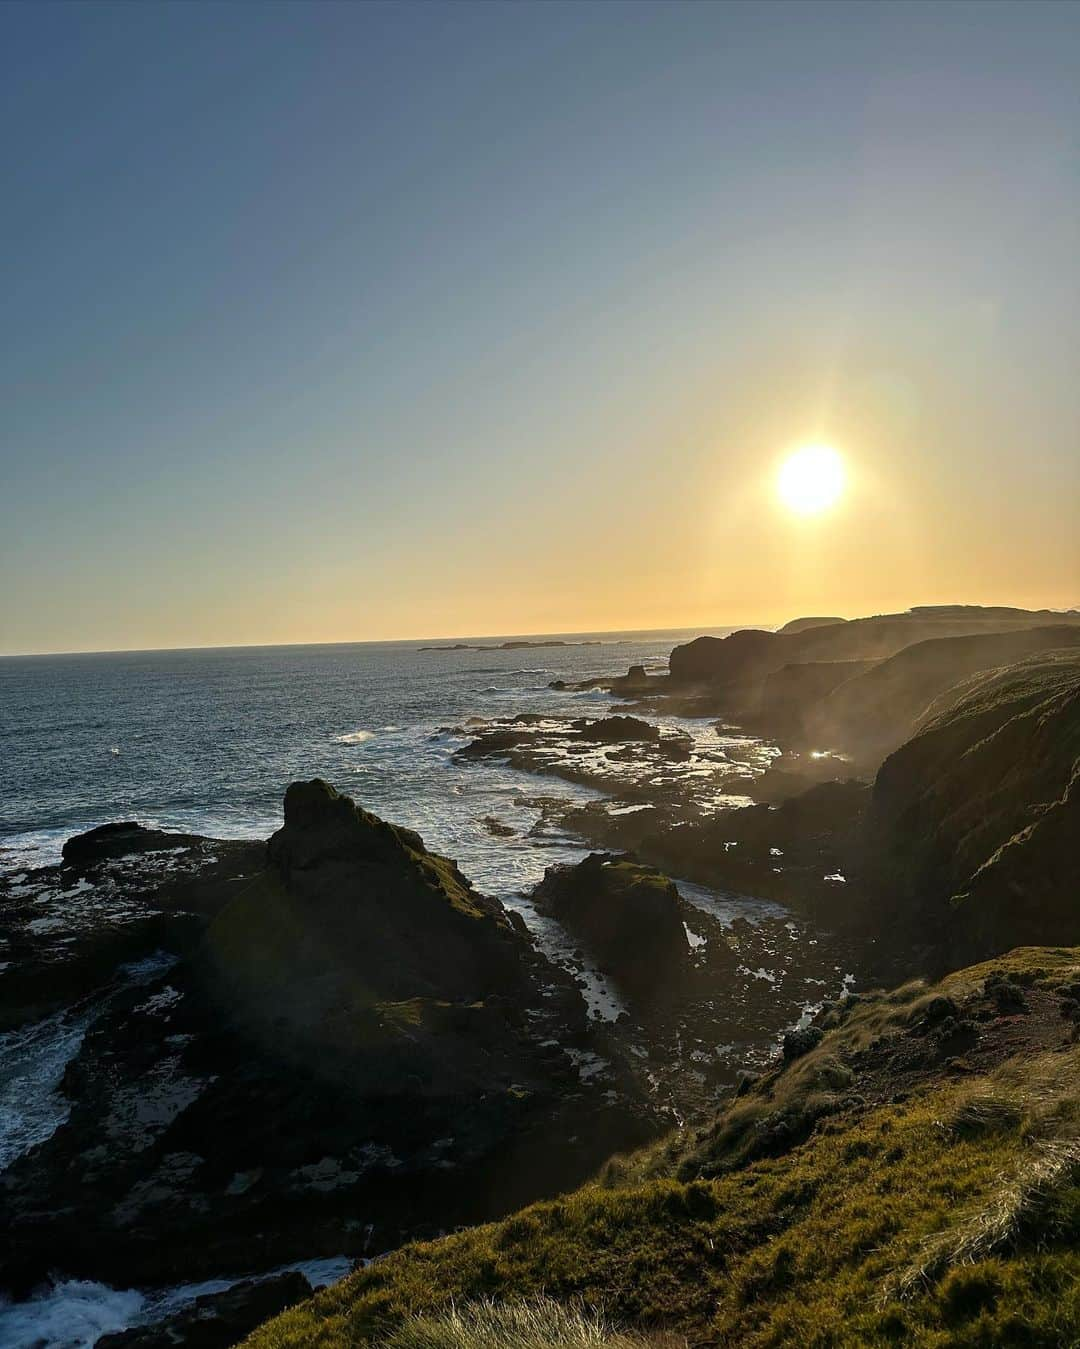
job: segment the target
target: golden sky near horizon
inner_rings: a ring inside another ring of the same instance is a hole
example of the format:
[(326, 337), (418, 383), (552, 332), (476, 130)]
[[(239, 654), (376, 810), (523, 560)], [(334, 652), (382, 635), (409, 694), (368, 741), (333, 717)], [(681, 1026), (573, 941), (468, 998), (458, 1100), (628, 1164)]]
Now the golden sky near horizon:
[[(0, 653), (776, 624), (808, 612), (852, 616), (932, 603), (1080, 606), (1080, 270), (1075, 263), (1080, 214), (1080, 12), (1075, 6), (837, 5), (813, 2), (786, 8), (643, 3), (621, 24), (610, 5), (112, 9), (111, 41), (101, 42), (93, 5), (13, 14), (3, 69), (21, 145), (10, 197), (14, 230), (0, 447)], [(844, 489), (827, 510), (803, 515), (777, 493), (779, 465), (806, 444), (833, 446), (843, 462)], [(120, 78), (130, 67), (157, 72), (147, 84)]]

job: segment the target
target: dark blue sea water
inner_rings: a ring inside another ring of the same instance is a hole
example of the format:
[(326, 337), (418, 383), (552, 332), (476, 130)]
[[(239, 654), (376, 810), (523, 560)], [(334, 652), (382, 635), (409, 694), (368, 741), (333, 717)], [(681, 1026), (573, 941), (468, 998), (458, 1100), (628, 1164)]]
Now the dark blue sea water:
[[(580, 634), (566, 640), (602, 643), (503, 651), (420, 651), (418, 642), (121, 653), (0, 659), (0, 866), (7, 870), (54, 861), (66, 836), (103, 822), (126, 818), (225, 837), (264, 836), (279, 825), (283, 791), (291, 780), (321, 775), (373, 811), (421, 831), (429, 845), (456, 858), (477, 885), (503, 896), (537, 880), (550, 862), (577, 851), (572, 841), (529, 837), (540, 811), (528, 801), (538, 795), (588, 796), (588, 791), (548, 778), (537, 780), (507, 768), (455, 766), (450, 756), (463, 739), (443, 730), (479, 718), (528, 710), (598, 714), (613, 706), (604, 693), (558, 693), (546, 687), (552, 679), (579, 680), (640, 664), (663, 669), (671, 649), (687, 633)], [(514, 829), (513, 837), (496, 839), (482, 821), (492, 816)]]

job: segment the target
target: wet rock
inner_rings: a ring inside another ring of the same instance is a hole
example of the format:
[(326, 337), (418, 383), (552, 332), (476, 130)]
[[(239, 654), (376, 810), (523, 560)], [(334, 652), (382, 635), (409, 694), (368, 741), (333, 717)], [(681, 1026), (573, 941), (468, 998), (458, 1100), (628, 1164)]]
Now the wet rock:
[(659, 741), (661, 733), (659, 727), (630, 716), (617, 715), (595, 720), (584, 718), (573, 720), (570, 725), (583, 739), (605, 743), (612, 743), (642, 741)]
[(823, 782), (773, 808), (764, 804), (724, 810), (700, 818), (686, 818), (673, 809), (636, 807), (632, 813), (613, 815), (600, 802), (572, 808), (564, 814), (564, 823), (603, 847), (625, 849), (648, 864), (717, 888), (772, 899), (829, 921), (859, 927), (874, 919), (855, 877), (859, 857), (859, 827), (869, 796), (869, 787), (860, 781)]
[(496, 837), (513, 837), (516, 831), (511, 827), (493, 816), (489, 815), (482, 818), (481, 822), (487, 832)]
[[(603, 1049), (620, 1089), (579, 1077), (565, 1044), (593, 1053), (585, 1005), (570, 976), (540, 955), (520, 919), (474, 889), (453, 862), (428, 851), (417, 833), (379, 820), (320, 781), (290, 787), (283, 826), (267, 844), (226, 845), (203, 839), (179, 856), (157, 849), (124, 858), (123, 886), (163, 918), (179, 903), (193, 929), (182, 951), (138, 980), (110, 969), (111, 987), (91, 1004), (61, 1084), (71, 1110), (53, 1134), (0, 1173), (0, 1285), (23, 1293), (51, 1272), (127, 1286), (193, 1281), (239, 1268), (270, 1268), (318, 1255), (380, 1251), (412, 1235), (431, 1235), (450, 1224), (483, 1219), (581, 1180), (615, 1148), (652, 1137), (661, 1120), (609, 1045)], [(454, 1137), (452, 1158), (433, 1145)], [(42, 886), (69, 871), (42, 871)]]
[(68, 839), (62, 847), (63, 862), (79, 868), (87, 868), (107, 860), (148, 853), (194, 847), (204, 841), (198, 836), (146, 828), (133, 820), (106, 824)]
[(301, 1273), (291, 1271), (271, 1278), (241, 1282), (222, 1292), (199, 1297), (192, 1306), (163, 1322), (109, 1334), (97, 1340), (95, 1349), (229, 1349), (264, 1321), (310, 1296), (313, 1288)]
[(532, 896), (538, 908), (562, 921), (571, 931), (579, 934), (599, 963), (627, 988), (641, 993), (669, 978), (690, 954), (676, 887), (664, 874), (608, 854), (593, 854), (577, 865), (551, 867)]

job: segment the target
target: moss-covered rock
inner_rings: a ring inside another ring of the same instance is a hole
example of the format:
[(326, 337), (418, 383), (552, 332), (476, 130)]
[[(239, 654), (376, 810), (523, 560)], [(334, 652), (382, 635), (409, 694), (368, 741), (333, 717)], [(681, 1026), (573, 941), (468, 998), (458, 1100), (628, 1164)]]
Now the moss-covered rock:
[[(126, 836), (136, 847), (124, 860), (123, 883), (160, 914), (184, 910), (183, 943), (137, 978), (121, 971), (89, 1008), (88, 1027), (63, 1082), (71, 1113), (50, 1138), (9, 1165), (0, 1180), (0, 1288), (24, 1291), (55, 1271), (119, 1285), (185, 1282), (317, 1256), (378, 1252), (410, 1236), (488, 1217), (582, 1180), (620, 1139), (623, 1144), (655, 1135), (659, 1118), (606, 1042), (595, 1039), (573, 979), (542, 956), (500, 903), (477, 892), (451, 861), (428, 851), (417, 834), (377, 819), (320, 781), (292, 785), (286, 796), (284, 824), (267, 845), (194, 841), (179, 860), (127, 828), (107, 836), (110, 847)], [(575, 1055), (607, 1053), (605, 1082), (583, 1079)]]
[(539, 909), (554, 916), (583, 941), (601, 967), (632, 993), (645, 994), (657, 991), (658, 986), (676, 977), (690, 953), (676, 886), (661, 872), (609, 854), (595, 853), (573, 866), (551, 866), (532, 896)]

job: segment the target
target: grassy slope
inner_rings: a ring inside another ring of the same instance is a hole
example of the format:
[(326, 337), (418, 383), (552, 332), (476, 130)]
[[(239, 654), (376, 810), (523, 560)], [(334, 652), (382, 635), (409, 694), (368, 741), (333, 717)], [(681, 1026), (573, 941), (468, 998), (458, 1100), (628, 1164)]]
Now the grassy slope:
[[(952, 975), (933, 990), (916, 984), (832, 1013), (833, 1028), (810, 1054), (760, 1082), (709, 1129), (610, 1164), (598, 1181), (568, 1196), (532, 1206), (502, 1222), (404, 1248), (262, 1327), (248, 1341), (252, 1349), (377, 1344), (413, 1316), (487, 1298), (578, 1297), (629, 1327), (674, 1331), (693, 1345), (1063, 1345), (1080, 1343), (1080, 1146), (1080, 1046), (1073, 1042), (1069, 995), (1080, 989), (1080, 950), (1031, 949)], [(982, 1026), (970, 1062), (922, 1053), (943, 1015)], [(990, 1012), (988, 977), (1012, 982), (1031, 1010)]]

